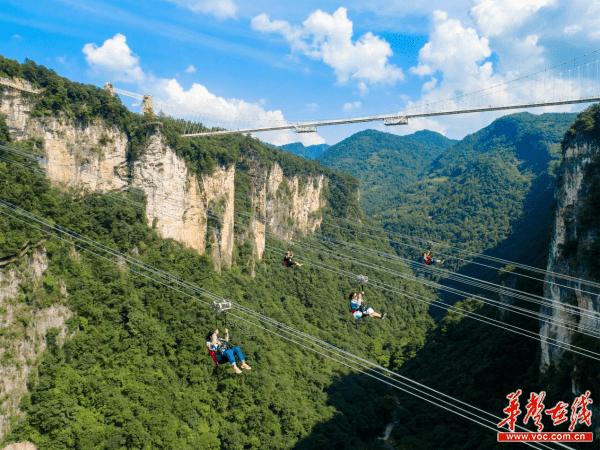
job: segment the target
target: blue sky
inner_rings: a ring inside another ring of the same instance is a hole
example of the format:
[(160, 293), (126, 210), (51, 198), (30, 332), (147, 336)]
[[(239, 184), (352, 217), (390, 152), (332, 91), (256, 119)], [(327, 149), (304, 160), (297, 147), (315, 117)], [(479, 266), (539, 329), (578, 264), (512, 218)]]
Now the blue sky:
[[(108, 80), (117, 87), (214, 114), (295, 120), (358, 116), (396, 110), (412, 103), (444, 99), (493, 85), (564, 61), (600, 47), (600, 0), (528, 0), (420, 1), (410, 5), (400, 0), (388, 0), (331, 2), (307, 0), (302, 2), (219, 0), (85, 0), (46, 0), (42, 1), (2, 0), (0, 11), (0, 55), (21, 61), (29, 58), (73, 80), (102, 86)], [(260, 135), (264, 141), (280, 144), (296, 141), (333, 144), (367, 127), (404, 134), (427, 128), (458, 139), (487, 125), (501, 114), (489, 113), (448, 118), (411, 120), (408, 126), (384, 128), (381, 124), (321, 127), (316, 134), (297, 135), (289, 131)], [(544, 111), (580, 111), (584, 106), (553, 108)], [(125, 97), (124, 101), (129, 107), (134, 101)]]

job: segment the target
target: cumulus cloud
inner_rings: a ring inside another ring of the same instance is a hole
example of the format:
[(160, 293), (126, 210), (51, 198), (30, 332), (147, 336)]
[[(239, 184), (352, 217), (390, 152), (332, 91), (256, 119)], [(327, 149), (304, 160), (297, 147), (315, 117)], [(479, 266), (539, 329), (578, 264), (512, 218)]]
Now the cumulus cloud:
[(431, 77), (433, 78), (428, 82), (424, 83), (422, 87), (422, 91), (425, 92), (429, 91), (436, 87), (437, 81), (438, 81), (435, 77)]
[(346, 9), (341, 7), (331, 15), (320, 10), (313, 12), (300, 26), (291, 24), (283, 20), (270, 20), (269, 16), (264, 13), (252, 19), (251, 25), (252, 29), (264, 33), (274, 33), (283, 36), (290, 45), (292, 52), (298, 52), (312, 59), (323, 62), (333, 69), (339, 83), (345, 83), (351, 80), (356, 81), (361, 92), (366, 92), (368, 83), (382, 83), (393, 84), (397, 81), (405, 78), (401, 69), (389, 63), (389, 59), (393, 54), (389, 43), (383, 39), (369, 32), (363, 35), (353, 42), (353, 24), (348, 18)]
[[(195, 83), (186, 91), (176, 79), (157, 78), (150, 73), (144, 73), (140, 67), (140, 60), (127, 45), (125, 36), (118, 34), (99, 47), (95, 44), (86, 44), (83, 49), (89, 67), (97, 73), (111, 74), (110, 80), (136, 83), (139, 90), (153, 95), (155, 102), (155, 109), (158, 114), (163, 107), (165, 113), (180, 118), (184, 115), (190, 116), (190, 111), (197, 120), (205, 121), (205, 125), (212, 126), (226, 123), (219, 118), (227, 118), (229, 123), (243, 123), (251, 127), (260, 127), (275, 125), (287, 125), (288, 123), (280, 110), (264, 110), (265, 99), (253, 104), (236, 98), (227, 99), (213, 95), (203, 84)], [(263, 137), (270, 142), (277, 145), (300, 141), (307, 145), (325, 143), (324, 139), (316, 133), (297, 135), (289, 129)], [(160, 106), (160, 102), (169, 106)], [(186, 72), (190, 72), (191, 65)]]
[[(481, 36), (475, 29), (465, 26), (458, 20), (450, 18), (445, 12), (435, 11), (433, 17), (433, 27), (428, 41), (419, 52), (418, 65), (410, 71), (419, 75), (436, 75), (422, 85), (422, 95), (418, 101), (407, 101), (403, 111), (411, 112), (420, 110), (422, 104), (429, 111), (439, 107), (444, 110), (485, 106), (489, 104), (500, 105), (527, 103), (536, 101), (558, 99), (564, 88), (574, 99), (583, 94), (583, 87), (578, 85), (567, 75), (564, 80), (559, 77), (547, 79), (545, 74), (529, 78), (509, 85), (507, 83), (524, 74), (519, 72), (525, 66), (528, 73), (541, 69), (546, 62), (544, 56), (545, 48), (539, 45), (540, 38), (536, 33), (518, 37), (501, 37), (502, 46), (512, 49), (513, 61), (503, 55), (500, 59), (503, 69), (502, 73), (489, 59), (492, 54), (489, 39)], [(498, 112), (485, 114), (458, 116), (452, 119), (438, 118), (431, 118), (428, 127), (438, 126), (443, 128), (441, 124), (452, 123), (453, 130), (458, 136), (488, 125), (491, 121), (506, 113)], [(539, 108), (536, 112), (554, 112), (571, 110), (572, 106)]]
[(221, 20), (228, 18), (234, 18), (237, 8), (235, 4), (232, 0), (165, 0), (177, 4), (177, 5), (188, 9), (196, 13), (210, 14)]
[(475, 29), (463, 27), (460, 21), (448, 18), (447, 13), (442, 11), (435, 11), (433, 19), (434, 27), (429, 40), (419, 52), (419, 62), (417, 67), (411, 68), (411, 72), (420, 75), (429, 75), (440, 69), (444, 72), (444, 81), (449, 79), (462, 83), (465, 77), (480, 77), (482, 70), (489, 71), (479, 64), (491, 55), (488, 38), (480, 37)]
[(507, 31), (522, 24), (533, 15), (541, 8), (554, 5), (557, 0), (475, 0), (473, 7), (471, 9), (471, 15), (477, 24), (478, 28), (483, 35), (489, 37), (502, 35)]
[(192, 65), (191, 65), (184, 71), (187, 73), (194, 73), (196, 72), (196, 68)]
[(118, 32), (114, 37), (105, 41), (102, 46), (98, 47), (95, 43), (89, 43), (84, 46), (82, 51), (85, 55), (86, 62), (94, 72), (101, 73), (111, 73), (113, 81), (134, 82), (141, 82), (145, 79), (145, 75), (139, 65), (139, 59), (131, 50), (126, 42), (126, 37)]
[(23, 38), (20, 35), (16, 34), (12, 36), (12, 38), (17, 40), (21, 40)]
[(306, 105), (311, 111), (314, 111), (318, 109), (319, 107), (320, 106), (316, 103), (310, 103)]
[(66, 55), (64, 56), (58, 56), (55, 58), (57, 62), (61, 64), (65, 64), (66, 60)]
[(343, 110), (345, 111), (349, 111), (353, 109), (357, 109), (361, 107), (362, 107), (362, 102), (358, 101), (351, 103), (345, 103), (343, 106)]
[(564, 33), (570, 35), (575, 34), (581, 31), (582, 30), (582, 26), (578, 24), (574, 25), (568, 26), (564, 28)]

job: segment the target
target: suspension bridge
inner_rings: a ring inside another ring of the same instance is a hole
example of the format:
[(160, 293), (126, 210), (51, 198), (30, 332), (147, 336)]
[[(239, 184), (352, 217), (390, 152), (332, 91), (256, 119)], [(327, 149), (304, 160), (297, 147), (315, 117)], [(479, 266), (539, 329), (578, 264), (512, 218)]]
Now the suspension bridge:
[(191, 107), (181, 102), (155, 100), (150, 97), (112, 87), (112, 93), (144, 101), (146, 112), (148, 104), (162, 116), (167, 116), (180, 121), (182, 137), (214, 136), (240, 133), (244, 134), (283, 130), (293, 130), (298, 133), (316, 132), (318, 127), (373, 122), (383, 122), (385, 126), (406, 125), (410, 119), (429, 117), (559, 106), (600, 101), (600, 58), (599, 49), (574, 59), (507, 82), (503, 82), (477, 91), (459, 95), (443, 100), (419, 104), (409, 104), (406, 109), (366, 116), (319, 120), (286, 120), (279, 114), (271, 112), (264, 114), (269, 117), (245, 117), (238, 115), (229, 115), (220, 110), (221, 106), (205, 102)]

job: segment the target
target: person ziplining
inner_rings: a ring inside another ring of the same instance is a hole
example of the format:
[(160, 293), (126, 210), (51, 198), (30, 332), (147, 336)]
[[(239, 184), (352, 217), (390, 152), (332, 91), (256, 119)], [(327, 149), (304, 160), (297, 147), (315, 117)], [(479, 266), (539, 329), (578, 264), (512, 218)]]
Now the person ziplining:
[(289, 268), (295, 266), (302, 267), (303, 264), (301, 264), (293, 260), (293, 252), (291, 251), (287, 251), (285, 256), (284, 259), (284, 266)]
[(243, 372), (237, 367), (236, 358), (241, 362), (241, 368), (247, 370), (251, 370), (250, 366), (246, 364), (244, 356), (239, 346), (237, 346), (230, 348), (228, 328), (225, 328), (225, 339), (218, 338), (219, 330), (220, 329), (210, 330), (207, 336), (208, 340), (206, 343), (209, 353), (217, 365), (221, 364), (226, 358), (232, 366), (235, 373), (240, 374)]
[(361, 275), (357, 275), (356, 279), (361, 285), (361, 290), (360, 294), (355, 293), (357, 292), (352, 292), (349, 297), (350, 303), (350, 311), (355, 319), (359, 319), (363, 317), (369, 316), (375, 318), (379, 318), (383, 320), (386, 316), (386, 314), (380, 314), (375, 312), (373, 308), (367, 307), (364, 303), (364, 284), (368, 281), (368, 277)]
[(432, 258), (430, 254), (433, 246), (433, 242), (429, 241), (428, 242), (428, 251), (423, 253), (423, 260), (426, 265), (436, 264), (440, 264), (444, 263), (444, 260), (436, 259)]

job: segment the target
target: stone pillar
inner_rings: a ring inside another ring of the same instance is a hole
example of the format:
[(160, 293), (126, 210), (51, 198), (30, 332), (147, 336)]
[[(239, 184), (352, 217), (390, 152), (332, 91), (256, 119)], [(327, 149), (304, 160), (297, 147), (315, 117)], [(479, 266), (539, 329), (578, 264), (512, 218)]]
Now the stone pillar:
[(108, 82), (104, 84), (104, 90), (108, 91), (110, 95), (114, 97), (115, 96), (114, 87), (112, 83)]
[(153, 99), (151, 95), (145, 95), (143, 98), (143, 105), (142, 103), (143, 114), (146, 119), (146, 120), (150, 121), (154, 119)]

